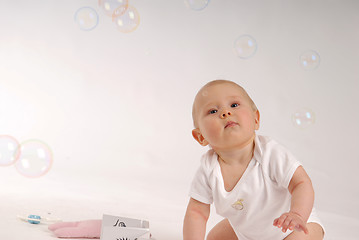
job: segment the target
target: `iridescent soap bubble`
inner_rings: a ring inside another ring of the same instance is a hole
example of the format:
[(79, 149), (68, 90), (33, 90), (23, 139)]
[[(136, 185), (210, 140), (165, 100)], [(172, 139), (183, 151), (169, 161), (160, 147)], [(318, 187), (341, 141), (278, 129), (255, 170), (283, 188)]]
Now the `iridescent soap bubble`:
[(47, 173), (50, 169), (52, 165), (53, 161), (53, 156), (51, 151), (48, 145), (41, 141), (33, 139), (35, 140), (29, 140), (24, 142), (20, 144), (19, 148), (17, 149), (19, 156), (18, 161), (16, 161), (15, 166), (19, 173), (27, 177), (38, 177), (42, 176)]
[(201, 95), (205, 97), (209, 96), (208, 95), (208, 91), (207, 90), (203, 90), (205, 91), (202, 91)]
[(85, 30), (88, 31), (93, 29), (98, 25), (99, 19), (97, 12), (93, 9), (89, 7), (83, 7), (79, 9), (78, 9), (76, 13), (75, 14), (75, 22), (77, 23), (81, 30)]
[(248, 35), (240, 35), (234, 42), (234, 49), (237, 56), (242, 59), (247, 59), (251, 57), (256, 53), (257, 49), (257, 45), (256, 41), (252, 36)]
[(123, 14), (122, 11), (122, 7), (120, 7), (120, 10), (115, 10), (113, 15), (112, 18), (114, 23), (119, 31), (124, 33), (128, 33), (134, 31), (138, 26), (140, 22), (140, 17), (138, 11), (132, 6), (128, 5), (127, 9)]
[(206, 8), (210, 1), (211, 0), (185, 0), (185, 5), (189, 8), (193, 10), (199, 11), (204, 9), (205, 8)]
[(18, 141), (14, 138), (10, 136), (6, 135), (0, 135), (0, 166), (8, 166), (14, 164), (18, 158), (17, 149), (19, 146), (19, 145)]
[(315, 51), (311, 50), (309, 50), (305, 52), (300, 56), (300, 65), (306, 70), (313, 70), (317, 68), (319, 66), (320, 62), (320, 58), (319, 54)]
[(147, 48), (149, 49), (145, 50), (145, 55), (147, 56), (151, 56), (152, 54), (152, 53), (151, 49)]
[(116, 10), (118, 15), (122, 14), (127, 10), (128, 6), (128, 0), (99, 0), (99, 6), (102, 8), (106, 15), (112, 17)]
[(293, 124), (297, 127), (302, 129), (307, 127), (315, 123), (315, 115), (313, 111), (307, 108), (304, 108), (300, 109), (293, 114), (292, 117)]

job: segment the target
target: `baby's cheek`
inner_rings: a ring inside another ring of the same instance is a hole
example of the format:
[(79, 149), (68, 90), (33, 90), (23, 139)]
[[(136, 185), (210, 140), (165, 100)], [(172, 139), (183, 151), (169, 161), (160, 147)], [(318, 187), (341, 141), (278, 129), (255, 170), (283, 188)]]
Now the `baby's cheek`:
[(207, 131), (207, 138), (208, 140), (217, 141), (215, 140), (219, 137), (219, 133), (218, 128), (215, 127), (213, 123), (212, 125), (208, 126)]

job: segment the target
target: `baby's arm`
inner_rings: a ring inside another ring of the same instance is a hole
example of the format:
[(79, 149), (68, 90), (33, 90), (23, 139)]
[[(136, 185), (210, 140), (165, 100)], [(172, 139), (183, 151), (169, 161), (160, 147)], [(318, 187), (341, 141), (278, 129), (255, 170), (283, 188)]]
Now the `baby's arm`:
[(187, 209), (184, 220), (183, 231), (183, 239), (186, 240), (202, 240), (205, 238), (206, 230), (206, 225), (209, 217), (210, 211), (210, 206), (209, 204), (205, 204), (191, 198), (187, 207)]
[(293, 176), (289, 185), (288, 189), (292, 196), (290, 212), (282, 214), (279, 218), (275, 219), (273, 225), (279, 227), (277, 228), (282, 228), (282, 231), (285, 232), (289, 229), (290, 230), (304, 231), (304, 233), (308, 234), (308, 230), (306, 226), (307, 221), (311, 213), (313, 207), (314, 199), (314, 192), (311, 181), (304, 169), (302, 166), (298, 167)]

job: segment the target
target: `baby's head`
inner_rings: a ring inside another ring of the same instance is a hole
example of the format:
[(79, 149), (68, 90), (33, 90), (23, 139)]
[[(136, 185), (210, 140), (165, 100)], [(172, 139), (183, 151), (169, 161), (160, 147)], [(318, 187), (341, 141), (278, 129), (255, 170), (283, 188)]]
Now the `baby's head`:
[(242, 94), (249, 102), (254, 112), (258, 110), (254, 102), (245, 90), (245, 89), (236, 83), (232, 81), (226, 80), (213, 80), (204, 85), (198, 92), (195, 98), (192, 109), (192, 116), (194, 127), (196, 128), (198, 127), (197, 120), (197, 110), (202, 106), (197, 106), (198, 104), (199, 98), (204, 97), (209, 97), (208, 94), (207, 88), (214, 86), (223, 84), (227, 84), (239, 89), (239, 90)]
[[(193, 122), (195, 128), (192, 133), (195, 139), (202, 145), (213, 144), (224, 134), (231, 133), (226, 138), (230, 136), (238, 135), (236, 139), (240, 136), (249, 135), (259, 128), (259, 112), (255, 104), (244, 89), (236, 83), (228, 80), (215, 80), (208, 83), (201, 88), (197, 94), (194, 101), (192, 111)], [(205, 140), (205, 142), (201, 143), (201, 139)], [(229, 125), (233, 122), (233, 126)]]

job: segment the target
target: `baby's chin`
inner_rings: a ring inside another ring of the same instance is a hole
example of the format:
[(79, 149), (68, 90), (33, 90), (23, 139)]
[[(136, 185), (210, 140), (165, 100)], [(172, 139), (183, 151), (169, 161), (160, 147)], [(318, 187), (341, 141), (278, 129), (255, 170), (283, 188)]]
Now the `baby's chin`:
[(244, 148), (253, 143), (254, 143), (254, 136), (248, 139), (244, 140), (240, 140), (238, 139), (234, 140), (230, 140), (226, 143), (228, 144), (218, 145), (214, 146), (214, 145), (209, 144), (210, 148), (217, 152), (218, 151), (231, 151), (240, 150)]
[(230, 144), (232, 145), (220, 146), (216, 146), (208, 145), (210, 149), (212, 149), (216, 152), (231, 151), (239, 150), (243, 148), (242, 147), (238, 145)]

